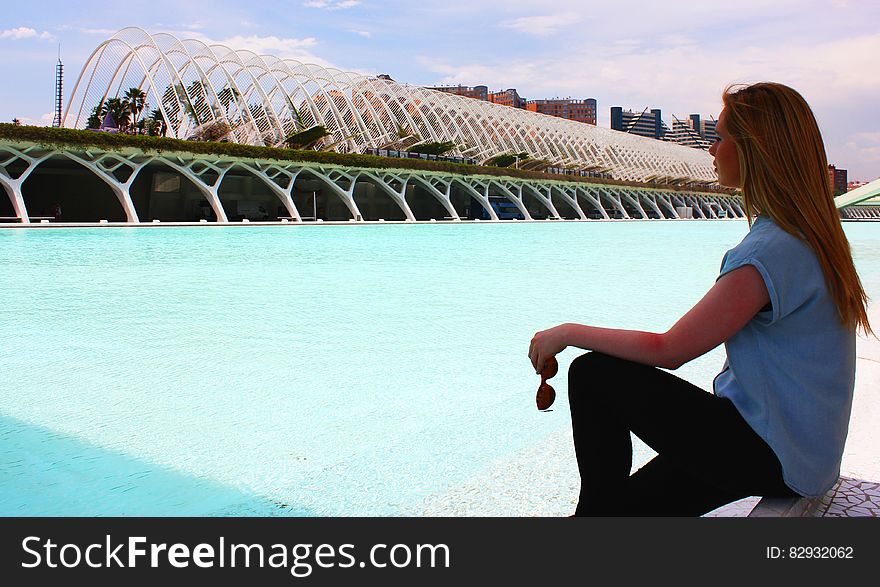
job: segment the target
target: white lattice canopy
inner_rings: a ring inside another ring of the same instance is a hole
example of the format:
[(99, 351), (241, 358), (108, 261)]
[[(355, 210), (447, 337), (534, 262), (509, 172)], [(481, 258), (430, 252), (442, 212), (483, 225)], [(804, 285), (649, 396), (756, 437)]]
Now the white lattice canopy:
[(657, 179), (715, 182), (711, 157), (704, 151), (523, 110), (369, 76), (336, 70), (190, 39), (182, 40), (168, 33), (150, 34), (138, 28), (125, 28), (99, 45), (85, 64), (64, 117), (65, 127), (85, 128), (94, 108), (110, 98), (120, 97), (133, 86), (146, 93), (146, 111), (158, 110), (167, 128), (167, 136), (186, 139), (211, 126), (222, 129), (229, 140), (245, 144), (279, 146), (293, 134), (322, 124), (330, 133), (320, 145), (340, 152), (361, 152), (367, 148), (404, 149), (421, 141), (453, 142), (456, 146), (452, 154), (484, 161), (499, 154), (527, 152), (532, 158), (561, 166), (608, 172), (618, 179), (634, 181)]

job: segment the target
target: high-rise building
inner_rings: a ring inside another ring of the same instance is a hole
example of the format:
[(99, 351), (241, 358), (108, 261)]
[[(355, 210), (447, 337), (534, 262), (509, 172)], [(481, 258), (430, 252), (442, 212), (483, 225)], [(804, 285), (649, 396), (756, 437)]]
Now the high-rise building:
[(700, 116), (697, 114), (692, 114), (684, 120), (680, 120), (673, 115), (673, 122), (672, 127), (668, 133), (664, 136), (664, 140), (676, 143), (693, 148), (708, 150), (711, 145), (700, 133)]
[(481, 100), (488, 101), (489, 98), (488, 87), (484, 85), (479, 85), (471, 87), (467, 86), (458, 85), (456, 86), (446, 86), (428, 87), (428, 89), (454, 94)]
[(710, 120), (703, 119), (700, 124), (700, 128), (701, 134), (705, 140), (712, 144), (717, 140), (717, 135), (716, 130), (717, 122), (714, 118)]
[(490, 92), (488, 95), (488, 100), (494, 103), (517, 108), (526, 108), (526, 101), (524, 98), (520, 97), (516, 89), (511, 88), (506, 90), (495, 92)]
[(562, 99), (558, 98), (553, 99), (529, 100), (526, 104), (526, 109), (531, 111), (594, 125), (596, 125), (596, 117), (597, 101), (593, 98), (589, 98), (581, 100), (566, 98)]
[(662, 138), (664, 134), (664, 126), (661, 119), (661, 109), (655, 109), (648, 111), (647, 107), (642, 113), (622, 109), (622, 107), (617, 106), (611, 108), (611, 129), (656, 139)]
[(843, 169), (837, 169), (835, 165), (828, 164), (828, 173), (829, 181), (831, 185), (833, 194), (835, 197), (847, 192), (847, 170)]

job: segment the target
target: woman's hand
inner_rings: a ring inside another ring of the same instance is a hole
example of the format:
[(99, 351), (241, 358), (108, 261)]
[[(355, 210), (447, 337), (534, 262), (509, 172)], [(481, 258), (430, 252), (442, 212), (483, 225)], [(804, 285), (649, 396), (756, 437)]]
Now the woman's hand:
[(546, 361), (551, 357), (553, 357), (566, 348), (570, 343), (569, 335), (570, 331), (570, 324), (562, 324), (555, 327), (536, 333), (533, 337), (531, 341), (528, 354), (533, 366), (539, 375), (542, 371)]

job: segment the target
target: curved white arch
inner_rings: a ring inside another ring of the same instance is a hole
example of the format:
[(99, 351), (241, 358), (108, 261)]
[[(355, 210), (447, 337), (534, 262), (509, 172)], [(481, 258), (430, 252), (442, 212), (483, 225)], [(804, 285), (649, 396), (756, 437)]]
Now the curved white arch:
[(162, 113), (171, 137), (186, 138), (197, 126), (217, 120), (229, 126), (231, 140), (249, 144), (278, 146), (292, 133), (316, 125), (326, 126), (334, 151), (359, 152), (366, 148), (404, 148), (414, 141), (397, 136), (400, 128), (418, 135), (417, 141), (448, 141), (457, 145), (453, 154), (483, 161), (500, 154), (522, 152), (555, 165), (608, 170), (616, 180), (647, 181), (658, 176), (712, 184), (716, 179), (710, 156), (704, 151), (487, 102), (359, 74), (337, 70), (190, 39), (182, 40), (166, 32), (152, 35), (139, 28), (125, 28), (101, 44), (88, 59), (76, 84), (62, 124), (67, 127), (84, 128), (90, 111), (110, 95), (118, 95), (129, 87), (138, 87), (148, 94), (147, 102)]

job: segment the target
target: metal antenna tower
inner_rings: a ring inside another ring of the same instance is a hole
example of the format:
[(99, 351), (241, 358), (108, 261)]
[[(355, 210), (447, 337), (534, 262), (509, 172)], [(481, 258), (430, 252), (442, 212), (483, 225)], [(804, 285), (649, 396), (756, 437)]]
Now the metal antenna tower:
[(55, 127), (61, 127), (62, 123), (63, 90), (63, 64), (61, 60), (60, 48), (60, 44), (59, 42), (58, 59), (56, 66), (55, 99), (55, 114), (52, 126)]

